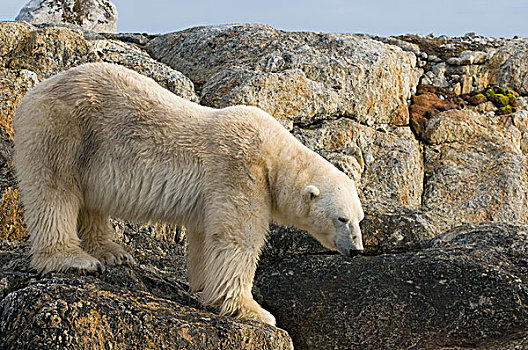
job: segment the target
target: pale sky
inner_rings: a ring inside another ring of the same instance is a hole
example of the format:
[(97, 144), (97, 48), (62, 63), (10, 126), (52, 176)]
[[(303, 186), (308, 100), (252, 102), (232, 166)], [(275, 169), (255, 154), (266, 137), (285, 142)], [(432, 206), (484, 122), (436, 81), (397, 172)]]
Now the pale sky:
[[(383, 36), (413, 33), (459, 36), (472, 31), (485, 36), (504, 37), (509, 38), (515, 36), (528, 37), (528, 0), (435, 0), (431, 1), (409, 0), (262, 0), (258, 1), (242, 0), (196, 0), (192, 1), (160, 0), (137, 1), (133, 0), (112, 0), (119, 12), (118, 32), (163, 33), (173, 32), (186, 28), (201, 25), (229, 23), (255, 23), (270, 24), (276, 28), (291, 31), (341, 32), (378, 34)], [(0, 20), (13, 20), (23, 6), (29, 0), (0, 0)]]

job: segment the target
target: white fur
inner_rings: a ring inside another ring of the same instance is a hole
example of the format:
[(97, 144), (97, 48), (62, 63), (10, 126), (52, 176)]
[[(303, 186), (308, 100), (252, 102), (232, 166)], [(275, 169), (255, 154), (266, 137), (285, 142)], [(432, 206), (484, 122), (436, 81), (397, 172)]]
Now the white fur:
[[(325, 160), (301, 144), (272, 117), (258, 108), (241, 106), (218, 109), (207, 108), (185, 100), (160, 87), (152, 80), (120, 66), (102, 63), (94, 63), (80, 66), (47, 79), (26, 95), (15, 114), (15, 161), (31, 242), (31, 265), (41, 273), (72, 268), (91, 270), (101, 268), (101, 262), (109, 264), (132, 263), (133, 257), (112, 241), (112, 231), (108, 221), (110, 215), (128, 220), (183, 224), (188, 228), (189, 250), (189, 281), (193, 290), (201, 290), (203, 303), (217, 308), (221, 313), (260, 320), (274, 324), (274, 317), (252, 300), (251, 289), (259, 254), (264, 243), (270, 220), (309, 230), (325, 246), (348, 254), (349, 250), (363, 249), (358, 224), (363, 215), (354, 183)], [(313, 195), (306, 196), (303, 191), (308, 187)], [(337, 217), (346, 217), (348, 223), (337, 221)]]

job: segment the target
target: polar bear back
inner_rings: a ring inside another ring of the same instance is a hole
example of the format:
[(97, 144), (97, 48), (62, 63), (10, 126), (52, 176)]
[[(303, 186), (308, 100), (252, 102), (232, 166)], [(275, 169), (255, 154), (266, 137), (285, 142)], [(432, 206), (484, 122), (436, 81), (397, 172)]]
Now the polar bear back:
[(47, 79), (26, 95), (16, 113), (15, 123), (17, 151), (15, 155), (21, 181), (34, 182), (44, 179), (50, 183), (56, 178), (67, 179), (68, 186), (76, 187), (86, 206), (129, 220), (156, 220), (189, 225), (199, 223), (198, 217), (203, 216), (204, 199), (205, 188), (213, 182), (230, 182), (240, 174), (253, 173), (255, 164), (262, 164), (260, 124), (266, 115), (245, 112), (243, 107), (220, 110), (204, 107), (178, 97), (148, 78), (120, 66), (102, 63), (92, 63), (83, 65)]

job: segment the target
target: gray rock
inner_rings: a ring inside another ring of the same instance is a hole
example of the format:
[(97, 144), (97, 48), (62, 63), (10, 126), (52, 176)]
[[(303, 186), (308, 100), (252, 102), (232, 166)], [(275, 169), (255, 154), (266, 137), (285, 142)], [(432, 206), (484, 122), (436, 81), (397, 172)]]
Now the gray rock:
[(343, 118), (333, 121), (329, 121), (313, 127), (294, 129), (293, 134), (311, 149), (322, 154), (342, 170), (357, 181), (361, 197), (365, 203), (376, 203), (376, 207), (388, 209), (392, 207), (405, 206), (409, 208), (416, 208), (420, 206), (423, 186), (423, 164), (420, 146), (408, 127), (390, 127), (374, 129), (348, 119)]
[(117, 8), (108, 0), (65, 0), (61, 1), (47, 0), (30, 0), (21, 10), (15, 20), (22, 21), (33, 24), (52, 24), (56, 25), (65, 24), (71, 24), (76, 25), (83, 29), (98, 32), (117, 32)]
[(194, 91), (194, 86), (191, 80), (179, 72), (164, 64), (153, 59), (144, 51), (135, 45), (115, 40), (94, 40), (90, 42), (93, 52), (103, 61), (119, 64), (125, 66), (153, 79), (159, 84), (179, 96), (185, 98), (194, 102), (198, 102), (199, 98)]
[(502, 119), (467, 111), (451, 110), (437, 115), (428, 122), (425, 133), (425, 140), (428, 144), (425, 150), (425, 179), (422, 208), (437, 224), (440, 228), (445, 229), (464, 223), (483, 221), (500, 221), (512, 223), (528, 223), (525, 213), (528, 209), (528, 169), (526, 157), (520, 149), (520, 132), (515, 128), (501, 123)]
[(451, 65), (465, 65), (482, 64), (486, 62), (488, 55), (486, 52), (478, 51), (463, 51), (459, 57), (454, 57), (447, 59), (447, 63)]
[(269, 26), (261, 25), (222, 25), (195, 28), (158, 37), (150, 41), (146, 47), (150, 55), (187, 75), (199, 88), (203, 102), (216, 107), (242, 103), (260, 106), (278, 118), (286, 118), (302, 123), (308, 123), (313, 120), (324, 119), (334, 115), (352, 116), (369, 124), (383, 123), (408, 124), (408, 112), (407, 103), (412, 88), (417, 84), (418, 78), (415, 68), (416, 58), (414, 54), (405, 52), (395, 46), (387, 45), (366, 36), (346, 34), (290, 33), (276, 30)]
[[(209, 106), (224, 107), (237, 104), (254, 105), (259, 107), (281, 120), (291, 120), (297, 123), (312, 123), (326, 118), (330, 115), (337, 113), (339, 96), (333, 89), (328, 89), (321, 83), (308, 79), (303, 71), (299, 69), (290, 69), (279, 72), (271, 73), (257, 72), (237, 67), (233, 67), (222, 71), (212, 76), (202, 90), (201, 97), (201, 103)], [(292, 96), (292, 90), (296, 92)]]
[[(278, 325), (289, 331), (296, 349), (349, 349), (468, 348), (511, 348), (515, 344), (525, 344), (528, 336), (528, 290), (526, 238), (527, 227), (489, 224), (456, 229), (444, 237), (444, 244), (439, 239), (427, 249), (405, 254), (347, 258), (327, 255), (300, 256), (271, 266), (260, 272), (257, 284), (268, 309), (276, 315)], [(493, 347), (498, 344), (505, 347)]]
[(523, 95), (528, 94), (528, 40), (516, 40), (504, 46), (499, 50), (497, 50), (495, 56), (489, 61), (492, 61), (488, 68), (485, 72), (490, 74), (490, 82), (496, 84), (512, 89)]
[(445, 87), (449, 86), (449, 82), (447, 81), (446, 72), (447, 71), (446, 67), (446, 63), (442, 62), (433, 66), (432, 69), (425, 73), (422, 77), (421, 82), (422, 84), (431, 85), (439, 87)]

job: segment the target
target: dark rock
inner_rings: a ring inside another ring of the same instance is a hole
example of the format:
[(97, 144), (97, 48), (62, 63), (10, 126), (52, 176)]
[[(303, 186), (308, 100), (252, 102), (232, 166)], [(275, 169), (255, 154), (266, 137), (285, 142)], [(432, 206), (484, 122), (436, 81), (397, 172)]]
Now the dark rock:
[(159, 348), (204, 349), (292, 349), (291, 343), (286, 332), (267, 325), (218, 316), (181, 305), (175, 302), (148, 294), (135, 291), (129, 291), (97, 281), (50, 279), (44, 279), (8, 295), (0, 304), (0, 311), (2, 318), (0, 325), (0, 340), (4, 349), (39, 348), (73, 348), (78, 349), (101, 348), (124, 349), (128, 348), (147, 349)]
[[(381, 211), (370, 205), (364, 206), (365, 218), (360, 224), (363, 235), (363, 239), (365, 247), (365, 254), (370, 255), (392, 252), (402, 252), (416, 249), (432, 238), (438, 233), (433, 221), (425, 214), (419, 211), (401, 207), (394, 208), (390, 211)], [(338, 254), (325, 248), (314, 238), (304, 231), (291, 227), (271, 225), (267, 244), (261, 255), (259, 267), (268, 266), (276, 262), (289, 259), (295, 256), (321, 254)]]
[(151, 35), (146, 33), (142, 34), (136, 33), (100, 33), (104, 38), (117, 40), (128, 43), (136, 44), (140, 46), (146, 45), (152, 38), (156, 37), (156, 35)]
[(261, 254), (259, 263), (259, 267), (271, 265), (273, 263), (299, 255), (314, 254), (331, 253), (331, 251), (322, 246), (318, 241), (305, 231), (299, 230), (293, 227), (277, 226), (279, 225), (272, 224), (270, 226), (270, 230), (266, 246)]
[(269, 267), (260, 272), (257, 283), (267, 308), (276, 316), (278, 325), (288, 330), (297, 349), (375, 349), (386, 348), (397, 349), (420, 348), (502, 348), (498, 345), (525, 344), (528, 334), (528, 276), (526, 272), (528, 257), (526, 238), (528, 227), (507, 225), (487, 224), (458, 228), (432, 242), (427, 249), (405, 254), (347, 258), (340, 256), (300, 256)]
[(186, 272), (183, 243), (179, 239), (157, 238), (162, 229), (115, 222), (118, 235), (122, 234), (125, 245), (135, 256), (137, 263), (134, 267), (109, 267), (100, 275), (84, 275), (73, 272), (48, 274), (42, 277), (37, 276), (29, 267), (26, 244), (3, 242), (0, 251), (0, 341), (5, 349), (61, 347), (80, 349), (92, 347), (122, 349), (129, 348), (148, 349), (152, 348), (241, 349), (291, 349), (291, 340), (286, 332), (263, 324), (215, 315), (209, 310), (204, 310), (195, 295), (190, 293), (185, 278)]

